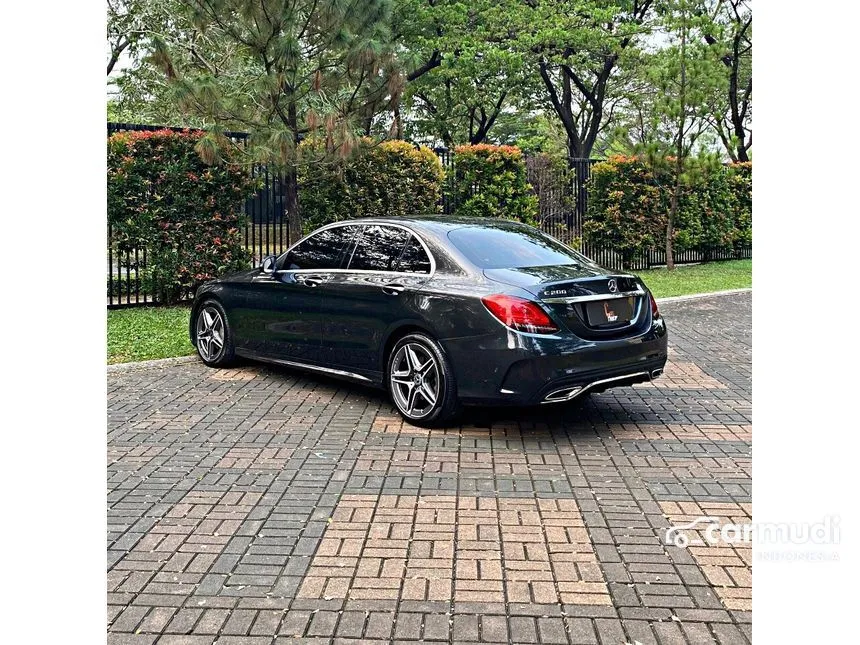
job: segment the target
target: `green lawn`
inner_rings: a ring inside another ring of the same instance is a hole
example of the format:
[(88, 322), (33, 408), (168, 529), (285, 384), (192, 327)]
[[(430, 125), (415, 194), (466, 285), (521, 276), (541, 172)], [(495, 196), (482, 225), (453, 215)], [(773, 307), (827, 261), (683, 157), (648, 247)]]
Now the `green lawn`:
[(195, 351), (188, 338), (188, 326), (190, 310), (188, 307), (146, 307), (115, 310), (108, 310), (108, 354), (107, 359), (109, 364), (190, 355)]
[[(188, 327), (189, 311), (188, 307), (167, 307), (163, 308), (147, 307), (108, 311), (108, 364), (190, 355), (195, 352), (188, 339)], [(750, 287), (752, 283), (752, 260), (740, 260), (679, 267), (671, 273), (662, 268), (638, 273), (657, 297), (664, 297)]]
[(734, 260), (687, 266), (679, 265), (671, 273), (665, 269), (654, 269), (635, 273), (641, 277), (657, 298), (752, 287), (752, 260)]

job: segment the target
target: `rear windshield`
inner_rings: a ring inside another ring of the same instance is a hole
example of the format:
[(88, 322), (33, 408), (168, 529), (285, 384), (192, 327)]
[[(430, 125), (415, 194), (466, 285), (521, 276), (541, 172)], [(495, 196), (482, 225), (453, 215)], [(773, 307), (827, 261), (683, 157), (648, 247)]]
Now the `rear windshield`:
[(449, 231), (448, 236), (453, 245), (472, 263), (482, 269), (520, 268), (525, 267), (578, 264), (588, 262), (582, 256), (548, 236), (536, 230), (525, 227), (505, 228), (464, 227)]

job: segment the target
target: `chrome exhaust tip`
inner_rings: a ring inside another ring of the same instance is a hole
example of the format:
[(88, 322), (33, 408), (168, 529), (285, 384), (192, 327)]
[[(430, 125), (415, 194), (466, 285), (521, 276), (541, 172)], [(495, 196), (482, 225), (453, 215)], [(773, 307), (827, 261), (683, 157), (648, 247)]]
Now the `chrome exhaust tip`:
[(583, 388), (579, 386), (575, 386), (571, 387), (567, 387), (552, 391), (544, 397), (544, 402), (562, 402), (571, 400), (581, 393)]
[[(642, 371), (598, 380), (579, 386), (566, 386), (552, 391), (543, 397), (542, 403), (555, 403), (569, 401), (586, 392), (595, 388), (620, 381), (635, 379), (634, 383), (641, 382), (649, 378), (654, 378), (662, 373), (663, 369), (657, 369), (650, 372), (646, 371)], [(597, 391), (602, 391), (607, 388), (602, 388)]]

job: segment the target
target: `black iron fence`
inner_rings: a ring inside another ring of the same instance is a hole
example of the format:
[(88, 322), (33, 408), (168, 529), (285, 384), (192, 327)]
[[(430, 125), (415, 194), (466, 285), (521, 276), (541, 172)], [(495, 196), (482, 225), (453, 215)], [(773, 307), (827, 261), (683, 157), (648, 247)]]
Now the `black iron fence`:
[[(582, 242), (582, 229), (588, 202), (587, 184), (595, 159), (569, 159), (567, 165), (544, 155), (526, 156), (528, 179), (538, 199), (538, 219), (541, 230), (578, 249), (601, 265), (618, 270), (643, 270), (665, 264), (665, 248), (653, 248), (624, 259), (617, 250)], [(279, 255), (290, 246), (282, 177), (264, 166), (254, 166), (251, 171), (261, 184), (257, 193), (245, 201), (243, 208), (247, 220), (244, 232), (244, 244), (257, 266), (266, 255)], [(146, 280), (147, 249), (120, 250), (115, 242), (109, 221), (107, 245), (108, 267), (107, 276), (108, 308), (158, 304), (154, 292)], [(674, 253), (674, 261), (678, 264), (734, 259), (751, 258), (751, 246), (737, 249), (689, 250)], [(455, 212), (453, 181), (455, 177), (453, 152), (446, 149), (435, 149), (446, 171), (440, 208), (444, 214)], [(116, 132), (141, 130), (152, 131), (166, 128), (136, 124), (107, 123), (107, 136)], [(226, 133), (237, 143), (244, 144), (248, 136), (243, 133)], [(178, 132), (182, 128), (167, 128)]]

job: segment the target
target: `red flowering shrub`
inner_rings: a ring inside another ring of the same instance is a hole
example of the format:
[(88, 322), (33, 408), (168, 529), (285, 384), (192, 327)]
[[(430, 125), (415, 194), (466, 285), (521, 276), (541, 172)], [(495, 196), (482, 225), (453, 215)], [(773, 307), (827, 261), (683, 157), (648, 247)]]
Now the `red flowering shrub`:
[(454, 200), (457, 215), (514, 219), (532, 224), (537, 224), (538, 200), (528, 181), (526, 165), (521, 150), (514, 146), (500, 146), (485, 144), (456, 146), (454, 160), (455, 171)]
[(243, 200), (252, 194), (253, 182), (245, 169), (230, 161), (212, 166), (203, 163), (195, 147), (204, 134), (200, 132), (162, 130), (118, 133), (108, 138), (108, 218), (112, 228), (113, 243), (119, 251), (138, 249), (141, 257), (145, 249), (147, 263), (137, 268), (140, 279), (150, 285), (159, 303), (172, 303), (193, 292), (201, 283), (248, 266), (249, 255), (243, 247), (241, 233), (244, 225)]

